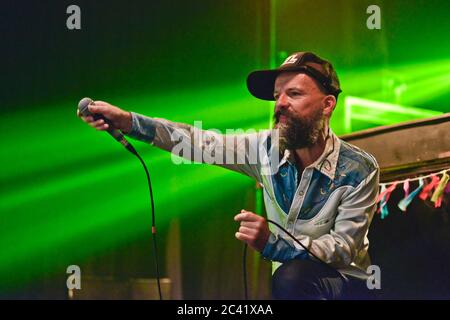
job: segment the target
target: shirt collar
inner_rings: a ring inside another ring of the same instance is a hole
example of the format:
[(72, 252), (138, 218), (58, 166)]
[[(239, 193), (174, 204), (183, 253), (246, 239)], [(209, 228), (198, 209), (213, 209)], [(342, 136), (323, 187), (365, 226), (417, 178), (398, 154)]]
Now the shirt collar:
[[(323, 174), (332, 180), (334, 180), (339, 153), (341, 143), (339, 139), (330, 128), (330, 133), (327, 139), (325, 147), (323, 152), (319, 158), (315, 162), (311, 164), (308, 168), (315, 168)], [(278, 169), (287, 162), (292, 165), (295, 164), (295, 159), (292, 150), (285, 150), (283, 157), (278, 165)]]

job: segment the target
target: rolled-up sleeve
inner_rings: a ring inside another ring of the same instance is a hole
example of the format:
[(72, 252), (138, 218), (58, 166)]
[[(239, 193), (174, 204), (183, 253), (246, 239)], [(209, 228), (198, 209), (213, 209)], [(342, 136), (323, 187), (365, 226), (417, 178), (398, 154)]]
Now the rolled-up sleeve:
[(132, 119), (132, 126), (131, 131), (126, 135), (134, 139), (149, 143), (152, 143), (155, 136), (157, 122), (152, 118), (148, 117), (132, 112), (131, 111)]

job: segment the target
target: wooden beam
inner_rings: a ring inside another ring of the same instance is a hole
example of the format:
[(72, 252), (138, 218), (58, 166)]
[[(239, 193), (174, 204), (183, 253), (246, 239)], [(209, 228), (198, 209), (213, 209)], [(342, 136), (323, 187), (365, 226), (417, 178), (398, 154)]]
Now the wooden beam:
[(413, 176), (425, 174), (435, 171), (446, 169), (450, 167), (450, 112), (441, 116), (426, 119), (407, 122), (389, 126), (384, 126), (370, 129), (341, 136), (340, 138), (359, 147), (375, 156), (381, 168), (380, 182), (384, 182), (401, 179)]

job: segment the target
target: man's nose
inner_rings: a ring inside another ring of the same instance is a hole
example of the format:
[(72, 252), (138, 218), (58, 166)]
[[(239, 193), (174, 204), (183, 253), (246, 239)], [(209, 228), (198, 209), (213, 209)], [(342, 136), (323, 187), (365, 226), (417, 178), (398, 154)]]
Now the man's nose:
[(280, 94), (275, 104), (275, 112), (277, 112), (283, 109), (287, 109), (287, 108), (289, 105), (289, 103), (286, 95), (284, 94)]

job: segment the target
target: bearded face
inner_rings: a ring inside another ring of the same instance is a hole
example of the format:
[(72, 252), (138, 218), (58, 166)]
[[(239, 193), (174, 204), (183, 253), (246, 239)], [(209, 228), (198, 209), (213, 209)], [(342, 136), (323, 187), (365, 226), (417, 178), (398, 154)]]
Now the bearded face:
[[(285, 109), (281, 109), (274, 114), (274, 127), (279, 129), (280, 143), (280, 150), (283, 154), (285, 149), (293, 150), (312, 146), (317, 142), (324, 127), (325, 123), (322, 108), (317, 108), (308, 118), (304, 117), (299, 117), (290, 113)], [(284, 120), (280, 122), (280, 116)]]
[(282, 154), (286, 149), (293, 150), (311, 147), (319, 143), (326, 129), (330, 115), (335, 105), (335, 101), (334, 97), (323, 92), (315, 80), (303, 73), (285, 72), (277, 76), (274, 87), (274, 96), (275, 104), (274, 123), (279, 135), (279, 147)]

